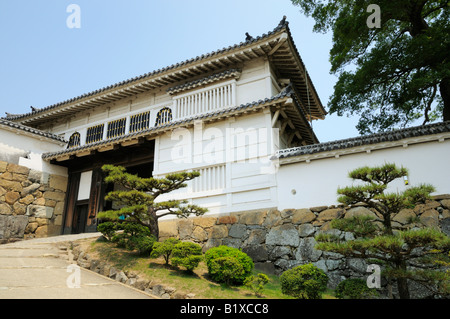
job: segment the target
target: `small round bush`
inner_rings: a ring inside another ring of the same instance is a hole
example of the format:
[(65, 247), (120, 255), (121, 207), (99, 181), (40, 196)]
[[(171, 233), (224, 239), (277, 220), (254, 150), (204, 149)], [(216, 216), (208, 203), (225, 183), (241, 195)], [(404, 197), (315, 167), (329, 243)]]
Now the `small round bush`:
[(344, 280), (340, 282), (336, 288), (335, 293), (336, 297), (340, 299), (366, 299), (377, 296), (376, 290), (367, 287), (367, 283), (363, 280), (359, 278), (350, 278)]
[(215, 278), (213, 279), (218, 282), (223, 282), (229, 285), (236, 283), (241, 283), (241, 279), (245, 273), (244, 269), (242, 265), (237, 258), (231, 257), (219, 257), (211, 261), (211, 265), (210, 276)]
[(112, 241), (111, 240), (115, 234), (117, 229), (117, 226), (115, 222), (111, 222), (107, 221), (109, 222), (104, 222), (100, 224), (97, 226), (97, 230), (102, 233), (102, 234), (108, 241)]
[(169, 263), (169, 259), (171, 258), (173, 250), (178, 243), (180, 243), (180, 240), (176, 238), (168, 238), (161, 242), (156, 242), (154, 243), (152, 252), (150, 256), (153, 258), (157, 258), (163, 255), (165, 262), (167, 266)]
[(199, 263), (202, 259), (202, 247), (198, 244), (190, 242), (180, 242), (174, 246), (172, 253), (172, 265), (177, 266), (181, 266), (185, 267), (188, 271), (192, 272), (194, 268), (198, 266)]
[(286, 271), (280, 276), (280, 280), (282, 293), (298, 299), (321, 299), (323, 293), (326, 289), (326, 286), (328, 281), (328, 277), (325, 272), (312, 264), (304, 264), (306, 265), (301, 265)]
[(205, 253), (205, 260), (208, 270), (211, 279), (217, 282), (225, 282), (225, 277), (230, 275), (227, 273), (224, 276), (223, 272), (227, 272), (229, 271), (220, 266), (221, 262), (223, 264), (226, 262), (223, 260), (213, 263), (213, 261), (219, 258), (228, 257), (234, 258), (236, 260), (234, 261), (227, 260), (226, 263), (231, 265), (237, 263), (242, 266), (243, 272), (239, 271), (237, 265), (234, 270), (233, 268), (234, 278), (229, 282), (235, 284), (242, 284), (247, 276), (251, 275), (254, 265), (253, 261), (247, 254), (236, 248), (226, 246), (222, 245), (217, 247), (211, 248)]

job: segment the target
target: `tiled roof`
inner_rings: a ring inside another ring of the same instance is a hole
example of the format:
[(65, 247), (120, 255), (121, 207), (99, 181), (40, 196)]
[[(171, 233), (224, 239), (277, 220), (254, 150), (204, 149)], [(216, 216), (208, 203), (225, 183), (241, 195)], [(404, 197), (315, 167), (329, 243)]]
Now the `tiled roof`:
[(21, 124), (15, 123), (5, 119), (0, 119), (0, 124), (1, 126), (5, 126), (9, 128), (26, 132), (36, 135), (55, 140), (64, 143), (68, 143), (64, 139), (56, 135), (27, 126)]
[(395, 130), (363, 136), (345, 139), (322, 143), (303, 146), (277, 151), (276, 155), (271, 158), (273, 159), (279, 159), (297, 156), (306, 155), (355, 147), (392, 141), (396, 141), (408, 138), (450, 132), (450, 121), (438, 123)]
[(146, 136), (152, 134), (159, 134), (166, 131), (172, 130), (177, 127), (193, 123), (197, 120), (211, 119), (229, 115), (235, 115), (256, 109), (259, 107), (264, 107), (269, 104), (277, 102), (294, 95), (296, 93), (289, 87), (287, 87), (278, 94), (272, 97), (233, 107), (225, 108), (179, 120), (168, 123), (160, 126), (152, 127), (142, 131), (136, 132), (121, 136), (84, 145), (55, 152), (44, 153), (42, 156), (43, 159), (48, 160), (54, 159), (66, 155), (72, 155), (84, 151), (93, 150), (112, 144), (120, 143), (124, 141)]
[(198, 87), (199, 86), (210, 84), (219, 81), (230, 78), (237, 78), (241, 75), (241, 70), (235, 69), (231, 69), (223, 72), (213, 74), (209, 76), (193, 81), (180, 85), (175, 86), (167, 89), (168, 94), (173, 94)]
[[(58, 108), (68, 106), (72, 103), (84, 102), (82, 100), (86, 98), (93, 98), (97, 95), (112, 92), (117, 89), (122, 89), (118, 96), (122, 98), (129, 93), (127, 86), (137, 84), (148, 79), (150, 80), (157, 76), (162, 76), (170, 71), (174, 72), (181, 67), (185, 68), (197, 62), (217, 56), (219, 58), (223, 55), (238, 49), (243, 49), (252, 45), (262, 40), (265, 40), (281, 31), (286, 31), (291, 39), (292, 37), (285, 16), (273, 30), (259, 36), (253, 37), (237, 44), (230, 46), (180, 62), (154, 71), (119, 82), (85, 94), (42, 108), (33, 108), (33, 111), (25, 114), (13, 114), (7, 113), (5, 119), (15, 121), (33, 122), (42, 117), (45, 112)], [(318, 99), (317, 93), (311, 81), (293, 41), (291, 41), (293, 46), (295, 58), (299, 61), (300, 67), (305, 73), (309, 83), (309, 90), (313, 92)], [(319, 105), (312, 105), (317, 109), (316, 113), (323, 116), (326, 112), (318, 100)], [(298, 74), (298, 79), (297, 83), (303, 83), (303, 74)], [(70, 112), (73, 112), (73, 107), (70, 105)], [(115, 98), (108, 95), (108, 99)], [(132, 91), (140, 89), (133, 88)], [(98, 100), (102, 100), (101, 95)]]

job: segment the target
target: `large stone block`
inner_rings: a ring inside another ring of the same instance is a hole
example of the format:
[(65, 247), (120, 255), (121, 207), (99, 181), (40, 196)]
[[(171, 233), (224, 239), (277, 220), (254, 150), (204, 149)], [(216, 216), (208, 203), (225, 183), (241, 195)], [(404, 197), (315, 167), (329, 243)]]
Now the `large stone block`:
[(0, 178), (0, 186), (6, 189), (7, 190), (12, 191), (21, 192), (23, 188), (21, 183), (16, 181), (11, 181)]
[(298, 246), (300, 241), (298, 232), (296, 228), (291, 224), (283, 224), (283, 225), (272, 228), (269, 232), (266, 237), (266, 244), (269, 245), (294, 246)]
[(28, 223), (28, 217), (23, 215), (18, 216), (8, 215), (0, 215), (0, 239), (23, 238), (26, 227)]
[(9, 163), (6, 170), (10, 172), (15, 173), (21, 174), (28, 175), (30, 169), (26, 167), (15, 164)]
[(246, 212), (241, 214), (240, 216), (239, 223), (249, 225), (262, 225), (266, 216), (267, 216), (267, 211), (254, 211), (250, 212)]
[(166, 238), (173, 237), (178, 238), (178, 224), (176, 220), (173, 220), (169, 221), (160, 221), (159, 224), (159, 233), (160, 237)]
[(54, 211), (54, 209), (50, 207), (34, 205), (29, 205), (27, 208), (26, 216), (33, 216), (37, 218), (42, 218), (51, 219), (53, 215)]
[(212, 231), (210, 235), (210, 238), (217, 239), (222, 239), (228, 236), (228, 229), (226, 225), (215, 225), (212, 229)]
[(298, 209), (296, 210), (295, 210), (292, 216), (292, 223), (297, 224), (301, 224), (308, 223), (316, 219), (316, 216), (311, 210), (307, 209)]
[(49, 186), (52, 188), (66, 192), (67, 188), (68, 178), (63, 176), (55, 175), (50, 175), (49, 182)]
[(343, 209), (337, 208), (335, 209), (328, 209), (323, 211), (318, 215), (317, 219), (320, 221), (329, 221), (338, 218), (342, 215), (343, 211)]
[(46, 191), (44, 194), (44, 198), (47, 199), (58, 201), (64, 201), (65, 197), (65, 193), (61, 192)]
[(306, 237), (308, 238), (303, 238), (301, 239), (297, 249), (296, 248), (295, 254), (296, 260), (298, 260), (304, 262), (313, 262), (318, 261), (321, 256), (323, 251), (317, 250), (314, 248), (317, 243), (315, 239), (312, 237)]

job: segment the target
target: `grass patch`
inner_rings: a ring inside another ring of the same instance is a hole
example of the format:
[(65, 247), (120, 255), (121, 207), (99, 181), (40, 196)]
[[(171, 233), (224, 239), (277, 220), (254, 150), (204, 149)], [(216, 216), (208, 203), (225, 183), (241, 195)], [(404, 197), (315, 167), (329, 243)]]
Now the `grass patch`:
[[(158, 258), (143, 257), (134, 252), (116, 247), (114, 243), (93, 241), (90, 245), (89, 249), (89, 253), (107, 262), (116, 268), (126, 271), (133, 271), (140, 277), (151, 281), (155, 284), (162, 284), (173, 287), (179, 292), (195, 294), (195, 298), (206, 299), (293, 299), (281, 293), (281, 288), (279, 277), (275, 275), (269, 275), (270, 281), (265, 286), (262, 297), (255, 296), (252, 291), (244, 286), (230, 286), (214, 282), (209, 278), (206, 264), (202, 261), (196, 269), (191, 273), (185, 271), (183, 267), (178, 268), (171, 265), (165, 265), (165, 261), (162, 257)], [(323, 297), (326, 299), (334, 299), (333, 291), (327, 291)], [(253, 274), (255, 275), (260, 272), (253, 269)]]

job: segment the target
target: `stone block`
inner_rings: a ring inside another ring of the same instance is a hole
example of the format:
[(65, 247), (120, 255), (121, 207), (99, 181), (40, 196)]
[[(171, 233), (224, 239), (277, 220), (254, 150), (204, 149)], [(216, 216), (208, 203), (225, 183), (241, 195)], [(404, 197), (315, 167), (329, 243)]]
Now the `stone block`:
[(318, 261), (322, 254), (322, 251), (318, 250), (314, 248), (317, 243), (315, 239), (312, 237), (308, 237), (306, 238), (302, 238), (295, 252), (295, 258), (300, 261), (305, 262), (313, 262)]
[(10, 172), (15, 173), (21, 174), (28, 175), (30, 169), (26, 167), (15, 164), (9, 163), (6, 169), (6, 171)]
[(41, 184), (35, 183), (32, 184), (24, 188), (23, 189), (21, 193), (22, 198), (23, 197), (34, 192), (38, 189), (39, 189), (40, 185)]
[(0, 173), (1, 173), (5, 172), (7, 167), (8, 163), (3, 161), (0, 161)]
[(203, 228), (199, 226), (195, 226), (194, 230), (191, 235), (192, 238), (198, 241), (202, 242), (207, 240), (208, 238), (208, 234)]
[(267, 248), (263, 245), (250, 245), (252, 246), (247, 246), (242, 249), (242, 251), (252, 258), (253, 261), (256, 262), (267, 261), (268, 257), (268, 255)]
[(272, 228), (269, 232), (266, 237), (266, 244), (271, 245), (294, 246), (294, 247), (298, 246), (300, 240), (298, 232), (292, 224), (283, 224), (283, 225)]
[(25, 215), (27, 206), (23, 204), (18, 203), (20, 202), (16, 202), (12, 205), (15, 216), (16, 215)]
[(316, 216), (311, 210), (307, 209), (298, 209), (294, 211), (292, 218), (292, 223), (295, 224), (302, 224), (311, 222), (316, 219)]
[(179, 235), (182, 240), (190, 238), (193, 231), (193, 223), (192, 219), (182, 219), (184, 220), (179, 220), (178, 225), (178, 229)]
[(247, 227), (245, 225), (241, 224), (233, 224), (230, 228), (228, 232), (228, 236), (235, 238), (242, 238), (246, 235), (247, 231)]
[(226, 225), (215, 225), (212, 229), (212, 231), (210, 235), (210, 238), (217, 239), (222, 239), (228, 236), (228, 229)]
[(439, 213), (434, 209), (428, 209), (430, 210), (426, 210), (420, 217), (420, 220), (422, 224), (423, 224), (427, 227), (432, 227), (436, 228), (439, 227)]
[(237, 223), (237, 217), (234, 215), (230, 215), (228, 216), (221, 216), (217, 219), (217, 223), (220, 224), (233, 224)]
[(262, 225), (266, 216), (268, 212), (266, 211), (254, 211), (250, 212), (246, 212), (241, 215), (239, 221), (239, 223), (249, 225)]
[(338, 218), (342, 215), (343, 211), (343, 209), (337, 208), (333, 209), (327, 209), (321, 212), (317, 217), (318, 221), (329, 221)]
[(33, 216), (37, 218), (44, 218), (48, 219), (52, 218), (54, 211), (54, 209), (50, 207), (35, 205), (29, 205), (27, 208), (26, 216)]
[(169, 221), (160, 221), (159, 224), (159, 233), (160, 237), (167, 238), (173, 237), (178, 238), (178, 224), (176, 220), (173, 220)]
[(56, 175), (50, 175), (49, 180), (49, 185), (50, 187), (63, 192), (66, 192), (67, 189), (68, 179), (67, 177)]
[(444, 208), (449, 209), (450, 209), (450, 199), (443, 199), (445, 200), (441, 200), (441, 204)]
[(11, 205), (15, 203), (19, 198), (20, 200), (20, 194), (18, 192), (10, 191), (5, 194), (5, 202)]
[(216, 224), (217, 218), (213, 217), (198, 217), (192, 219), (194, 225), (199, 226), (203, 228), (207, 228), (211, 227)]
[(0, 203), (0, 215), (8, 215), (12, 214), (12, 210), (11, 206), (5, 203)]
[(303, 224), (298, 227), (298, 233), (300, 237), (307, 237), (311, 235), (315, 232), (315, 227), (310, 224)]
[(266, 231), (262, 229), (254, 229), (250, 231), (247, 241), (246, 240), (247, 245), (256, 245), (264, 243), (266, 238)]
[(417, 216), (412, 209), (402, 209), (397, 215), (396, 214), (392, 220), (401, 224), (407, 224), (414, 220)]
[(0, 178), (0, 186), (6, 189), (6, 190), (20, 192), (23, 190), (22, 184), (20, 182), (14, 181), (5, 180)]
[(44, 198), (47, 199), (58, 201), (64, 201), (65, 197), (65, 193), (61, 192), (47, 191), (44, 194)]
[(377, 218), (376, 214), (365, 207), (360, 206), (358, 207), (354, 207), (346, 211), (344, 219), (345, 218), (351, 218), (357, 216), (369, 216), (375, 218)]

